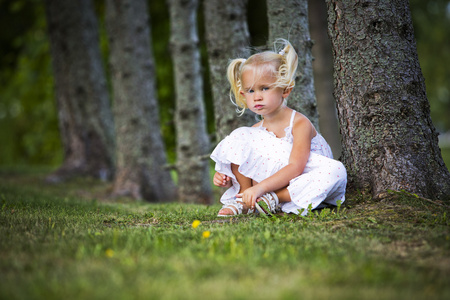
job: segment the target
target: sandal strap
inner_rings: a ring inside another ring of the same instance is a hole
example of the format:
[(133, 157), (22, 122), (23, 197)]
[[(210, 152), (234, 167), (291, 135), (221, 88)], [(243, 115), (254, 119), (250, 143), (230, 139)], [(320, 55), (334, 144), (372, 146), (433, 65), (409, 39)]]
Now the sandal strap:
[(275, 192), (270, 192), (270, 194), (275, 202), (275, 204), (274, 208), (275, 208), (279, 205), (279, 201), (278, 197)]
[(223, 206), (222, 209), (227, 208), (232, 210), (235, 216), (236, 215), (242, 214), (242, 205), (238, 205), (240, 204), (238, 203), (234, 204), (228, 204)]
[(243, 206), (241, 203), (235, 202), (236, 203), (231, 203), (223, 205), (221, 209), (229, 209), (234, 213), (231, 215), (222, 215), (218, 214), (219, 217), (235, 216), (241, 214), (242, 214)]
[(270, 211), (270, 213), (275, 213), (276, 211), (276, 209), (279, 203), (279, 200), (277, 196), (274, 192), (270, 192), (261, 196), (260, 199), (264, 201), (267, 205)]
[[(218, 213), (218, 216), (233, 216), (243, 214), (243, 204), (237, 201), (234, 203), (230, 203), (222, 206), (221, 210), (226, 208), (230, 209), (233, 213), (232, 215), (219, 215)], [(246, 213), (247, 214), (253, 214), (255, 211), (255, 209), (253, 209), (249, 208)]]

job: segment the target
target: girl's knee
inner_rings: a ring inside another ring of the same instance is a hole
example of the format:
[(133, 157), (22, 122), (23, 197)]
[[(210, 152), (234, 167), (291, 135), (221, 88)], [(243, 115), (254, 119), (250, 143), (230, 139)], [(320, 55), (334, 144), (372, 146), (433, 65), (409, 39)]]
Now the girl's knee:
[(347, 174), (345, 166), (339, 161), (335, 161), (333, 172), (337, 177), (339, 182), (347, 183)]
[(328, 165), (328, 171), (330, 178), (331, 179), (335, 182), (346, 182), (347, 180), (347, 174), (345, 166), (339, 161), (335, 160), (330, 160), (329, 164)]
[(346, 173), (346, 169), (342, 162), (332, 159), (332, 163), (330, 163), (330, 168), (331, 166), (332, 170), (338, 173)]

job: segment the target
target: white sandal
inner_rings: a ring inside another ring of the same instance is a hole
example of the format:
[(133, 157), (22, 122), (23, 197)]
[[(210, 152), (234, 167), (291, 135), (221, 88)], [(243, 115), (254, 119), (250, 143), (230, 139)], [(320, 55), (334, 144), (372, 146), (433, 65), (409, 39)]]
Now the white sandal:
[(270, 192), (265, 194), (258, 198), (261, 201), (256, 202), (255, 205), (256, 209), (262, 214), (266, 215), (275, 213), (278, 205), (279, 204), (279, 200), (277, 196), (274, 192)]
[[(239, 202), (236, 201), (235, 203), (223, 205), (219, 212), (223, 209), (225, 209), (227, 208), (229, 209), (234, 213), (230, 215), (221, 215), (219, 214), (216, 216), (221, 217), (232, 217), (238, 215), (243, 214), (243, 204)], [(246, 214), (251, 214), (255, 212), (255, 210), (249, 208)]]

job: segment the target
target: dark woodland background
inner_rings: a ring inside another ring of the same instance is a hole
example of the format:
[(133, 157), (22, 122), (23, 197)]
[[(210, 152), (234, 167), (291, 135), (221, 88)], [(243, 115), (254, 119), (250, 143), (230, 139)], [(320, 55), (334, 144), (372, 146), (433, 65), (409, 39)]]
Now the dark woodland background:
[[(41, 0), (0, 0), (0, 25), (2, 29), (0, 36), (0, 137), (2, 143), (0, 150), (0, 166), (35, 165), (58, 166), (62, 160), (62, 150), (58, 128), (57, 113), (54, 96), (54, 87), (44, 7)], [(450, 2), (442, 0), (411, 0), (410, 2), (421, 67), (425, 78), (428, 98), (430, 102), (433, 123), (441, 134), (441, 145), (445, 146), (447, 135), (443, 134), (450, 130), (450, 51)], [(170, 29), (168, 8), (166, 2), (162, 1), (149, 1), (149, 11), (151, 18), (153, 49), (156, 61), (158, 97), (162, 130), (169, 161), (175, 162), (175, 138), (173, 118), (175, 97), (172, 64), (169, 47)], [(248, 10), (248, 20), (252, 46), (266, 45), (267, 40), (267, 19), (264, 1), (250, 0)], [(208, 132), (214, 137), (214, 122), (211, 91), (208, 82), (208, 64), (204, 39), (204, 22), (201, 8), (199, 8), (198, 28), (201, 45), (204, 81), (204, 90)], [(104, 22), (104, 1), (95, 0), (95, 7), (100, 26), (100, 40), (104, 63), (104, 68), (108, 68), (107, 58), (108, 50)]]

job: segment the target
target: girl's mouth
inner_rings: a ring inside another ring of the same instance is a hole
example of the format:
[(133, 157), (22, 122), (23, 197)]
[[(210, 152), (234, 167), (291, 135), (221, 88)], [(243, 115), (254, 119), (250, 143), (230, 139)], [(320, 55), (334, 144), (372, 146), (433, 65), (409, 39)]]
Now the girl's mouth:
[(257, 109), (262, 109), (263, 107), (263, 105), (255, 105), (254, 108)]

